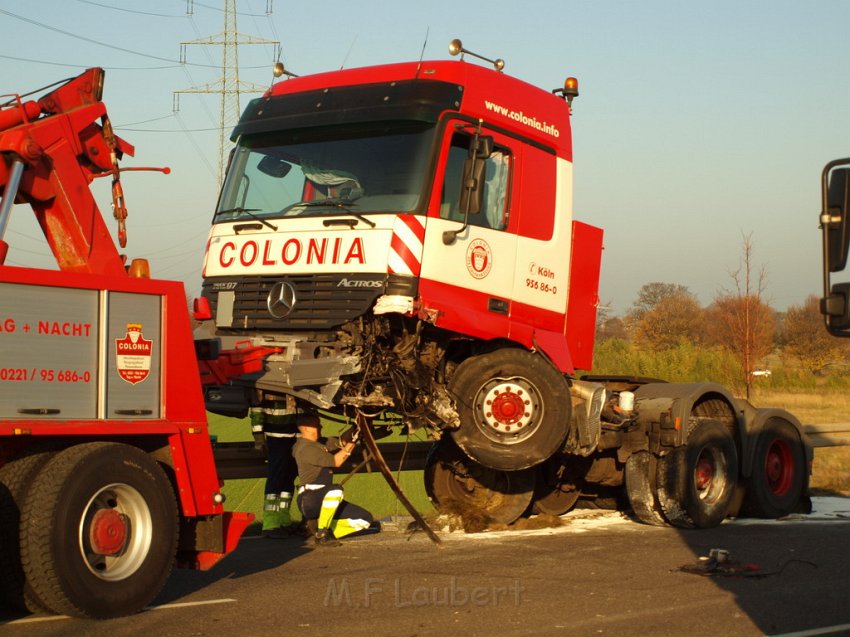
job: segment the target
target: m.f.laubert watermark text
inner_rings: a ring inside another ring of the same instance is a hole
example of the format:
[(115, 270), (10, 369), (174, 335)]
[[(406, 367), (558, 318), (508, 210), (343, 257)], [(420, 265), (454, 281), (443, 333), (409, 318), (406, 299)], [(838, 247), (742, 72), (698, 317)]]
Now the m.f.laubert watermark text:
[(422, 584), (414, 585), (402, 582), (399, 577), (391, 580), (384, 578), (365, 578), (361, 582), (347, 577), (331, 578), (328, 582), (323, 605), (330, 607), (366, 608), (388, 605), (399, 608), (446, 607), (520, 605), (525, 588), (519, 580), (499, 585), (461, 582), (453, 576), (446, 581), (435, 584)]

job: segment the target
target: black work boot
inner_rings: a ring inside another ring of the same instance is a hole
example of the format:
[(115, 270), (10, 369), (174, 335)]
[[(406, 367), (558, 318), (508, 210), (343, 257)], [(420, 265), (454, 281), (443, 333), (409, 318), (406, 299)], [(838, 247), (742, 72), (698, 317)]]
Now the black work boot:
[(314, 544), (317, 546), (324, 546), (328, 547), (341, 545), (340, 541), (336, 539), (330, 529), (325, 528), (323, 529), (318, 529), (315, 534), (314, 539)]

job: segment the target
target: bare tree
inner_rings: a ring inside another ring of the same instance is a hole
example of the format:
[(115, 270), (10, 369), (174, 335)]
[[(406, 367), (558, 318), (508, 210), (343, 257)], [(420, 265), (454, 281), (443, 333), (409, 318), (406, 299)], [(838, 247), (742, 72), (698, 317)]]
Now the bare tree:
[(763, 265), (756, 271), (754, 260), (754, 246), (751, 234), (743, 236), (741, 262), (738, 269), (729, 273), (735, 287), (733, 291), (725, 290), (717, 296), (709, 312), (709, 320), (715, 340), (733, 352), (738, 360), (746, 389), (746, 398), (750, 398), (753, 375), (759, 364), (773, 350), (775, 339), (775, 324), (773, 318), (773, 311), (765, 297), (767, 274)]

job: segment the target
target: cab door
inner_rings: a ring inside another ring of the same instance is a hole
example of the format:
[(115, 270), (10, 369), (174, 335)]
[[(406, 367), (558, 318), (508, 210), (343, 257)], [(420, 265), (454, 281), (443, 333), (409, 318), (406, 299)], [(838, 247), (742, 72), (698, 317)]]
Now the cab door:
[[(520, 144), (508, 137), (466, 121), (456, 120), (447, 123), (437, 166), (437, 172), (430, 200), (419, 291), (423, 308), (440, 327), (485, 339), (509, 336), (510, 316), (517, 247), (518, 211), (513, 208), (513, 185), (517, 184)], [(481, 161), (476, 172), (469, 171), (476, 153)]]

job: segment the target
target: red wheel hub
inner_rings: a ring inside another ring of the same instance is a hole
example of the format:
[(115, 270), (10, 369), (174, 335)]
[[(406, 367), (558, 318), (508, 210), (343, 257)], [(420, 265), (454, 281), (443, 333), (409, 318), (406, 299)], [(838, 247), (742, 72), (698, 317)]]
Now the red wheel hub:
[(781, 496), (788, 492), (794, 480), (794, 463), (790, 446), (783, 440), (774, 440), (769, 447), (765, 456), (765, 475), (768, 487), (774, 495)]
[(697, 489), (701, 491), (707, 489), (713, 480), (715, 472), (715, 466), (712, 458), (706, 455), (702, 455), (698, 461), (695, 470), (695, 479)]
[(512, 425), (520, 421), (525, 413), (525, 400), (522, 395), (522, 390), (515, 392), (509, 389), (498, 394), (489, 405), (493, 418), (503, 424)]
[(91, 548), (96, 553), (109, 556), (118, 554), (124, 547), (128, 533), (126, 517), (113, 509), (99, 509), (92, 518), (89, 536)]
[(474, 415), (485, 436), (495, 440), (502, 440), (505, 435), (514, 442), (533, 434), (540, 422), (542, 414), (542, 406), (540, 397), (534, 386), (525, 379), (518, 377), (509, 379), (496, 378), (485, 383), (477, 393), (475, 399)]

